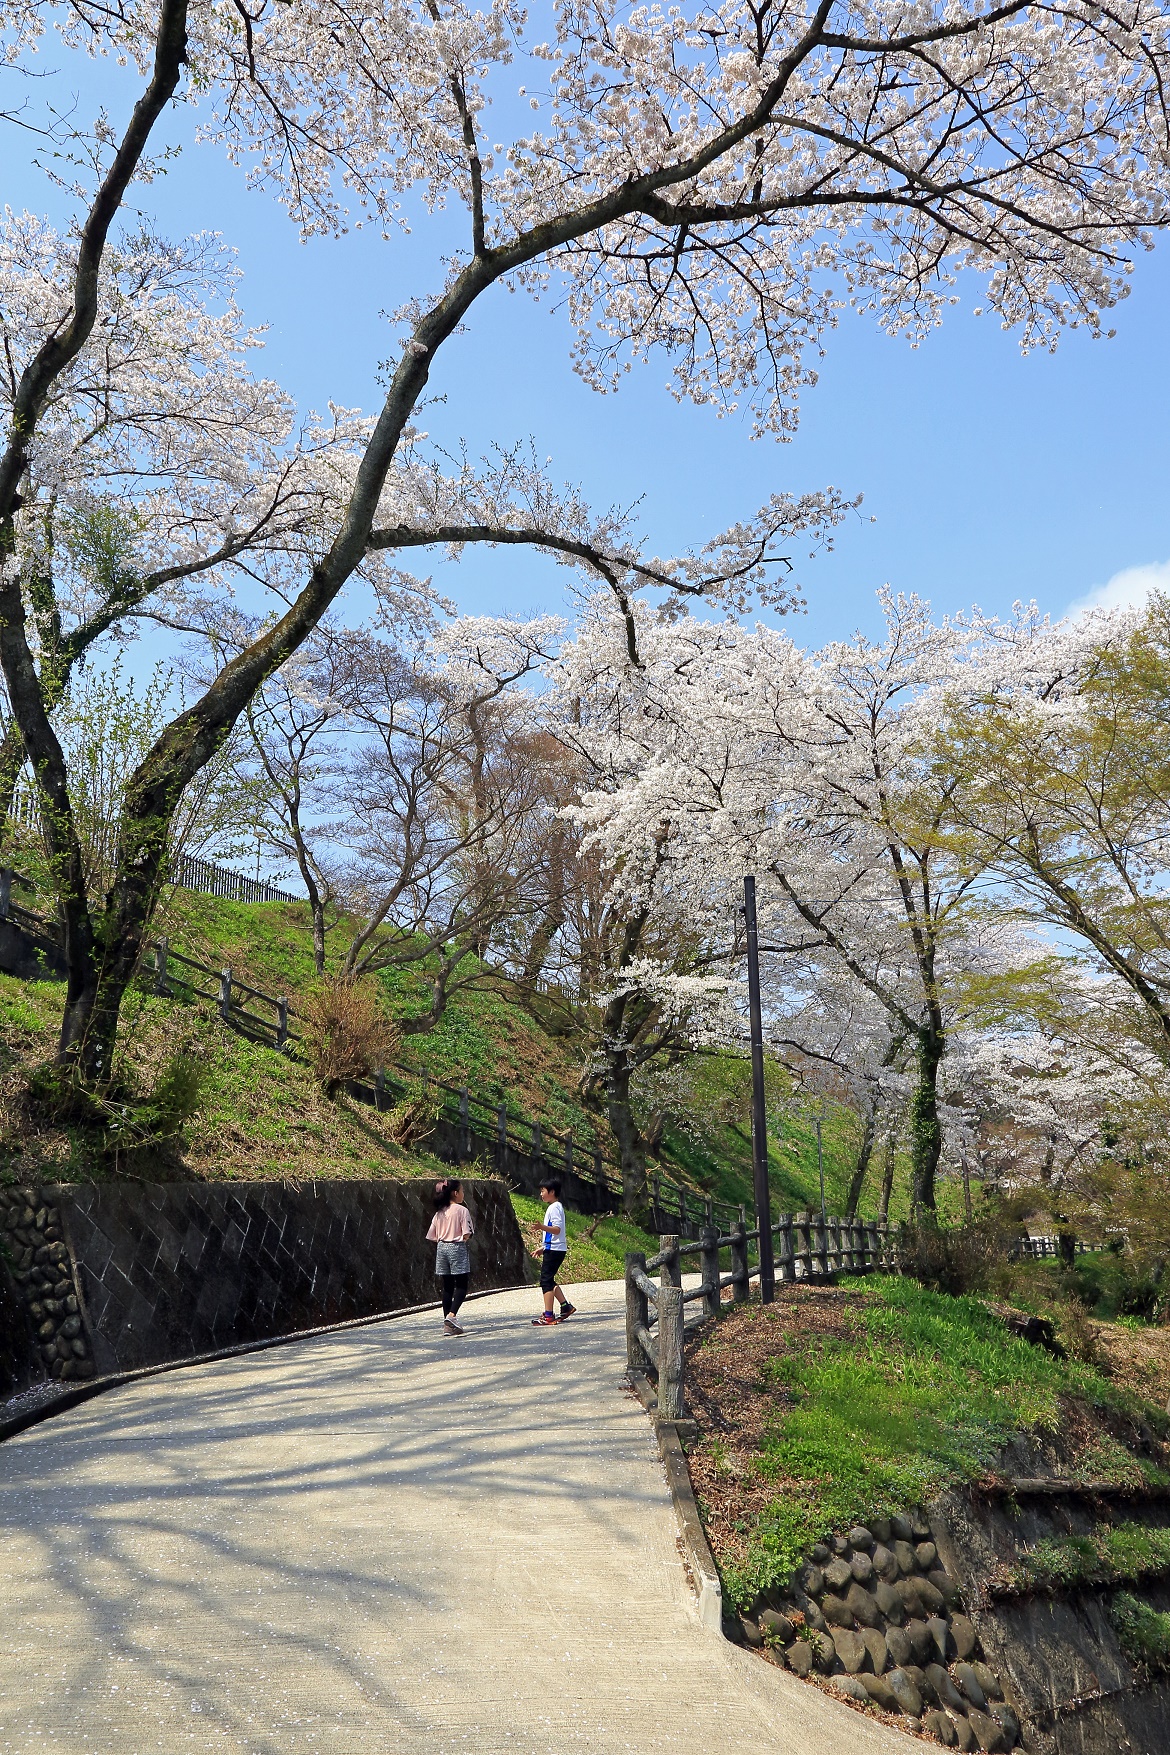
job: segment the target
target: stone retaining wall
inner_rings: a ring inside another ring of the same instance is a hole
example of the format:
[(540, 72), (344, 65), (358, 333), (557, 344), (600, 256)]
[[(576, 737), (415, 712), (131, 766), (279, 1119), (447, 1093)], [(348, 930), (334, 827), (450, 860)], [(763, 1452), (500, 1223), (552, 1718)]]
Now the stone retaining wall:
[(985, 1662), (976, 1627), (963, 1609), (960, 1583), (942, 1563), (929, 1521), (918, 1511), (837, 1532), (816, 1546), (779, 1606), (759, 1608), (741, 1624), (748, 1644), (775, 1646), (789, 1668), (802, 1677), (817, 1675), (843, 1698), (878, 1709), (923, 1730), (944, 1746), (1004, 1755), (1022, 1742), (1020, 1720), (995, 1668)]
[(92, 1377), (95, 1373), (92, 1349), (81, 1311), (73, 1256), (69, 1246), (57, 1188), (0, 1189), (0, 1237), (9, 1292), (0, 1301), (0, 1394), (13, 1395), (50, 1380), (73, 1381)]
[[(318, 1180), (302, 1183), (106, 1183), (0, 1190), (0, 1403), (32, 1388), (129, 1370), (430, 1301), (435, 1295), (432, 1246), (423, 1241), (431, 1216), (431, 1184)], [(526, 1256), (506, 1188), (494, 1181), (467, 1180), (467, 1203), (477, 1226), (471, 1249), (473, 1290), (523, 1284)]]
[[(1163, 1527), (1170, 1523), (1170, 1498), (1088, 1489), (1078, 1496), (1040, 1490), (997, 1498), (952, 1493), (933, 1511), (940, 1549), (972, 1595), (974, 1619), (986, 1651), (1031, 1722), (1031, 1744), (1037, 1755), (1164, 1755), (1170, 1747), (1170, 1679), (1149, 1674), (1125, 1652), (1111, 1610), (1116, 1587), (1092, 1583), (1037, 1590), (1024, 1598), (1004, 1599), (986, 1586), (1001, 1567), (1010, 1567), (1045, 1539), (1089, 1535), (1118, 1522)], [(1170, 1584), (1152, 1577), (1125, 1587), (1157, 1611), (1170, 1611)]]
[[(1086, 1535), (1117, 1519), (1163, 1527), (1170, 1525), (1170, 1495), (1163, 1500), (1108, 1494), (1098, 1490), (996, 1497), (957, 1490), (932, 1507), (835, 1533), (813, 1548), (787, 1590), (758, 1600), (736, 1631), (750, 1646), (772, 1649), (788, 1668), (864, 1708), (876, 1708), (947, 1747), (993, 1755), (1021, 1748), (1033, 1755), (1165, 1755), (1170, 1747), (1170, 1680), (1146, 1673), (1125, 1652), (1109, 1607), (1114, 1587), (1091, 1583), (1039, 1590), (1007, 1601), (993, 1582), (1045, 1538)], [(1170, 1581), (1153, 1577), (1129, 1586), (1153, 1609), (1170, 1611)]]

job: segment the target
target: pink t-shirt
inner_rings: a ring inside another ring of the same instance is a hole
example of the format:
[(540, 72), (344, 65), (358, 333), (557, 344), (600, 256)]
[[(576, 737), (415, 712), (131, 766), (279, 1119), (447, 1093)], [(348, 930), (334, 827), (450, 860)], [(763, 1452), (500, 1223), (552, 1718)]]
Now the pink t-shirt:
[(474, 1227), (467, 1206), (454, 1202), (436, 1212), (427, 1235), (427, 1240), (457, 1242), (465, 1240), (473, 1234)]

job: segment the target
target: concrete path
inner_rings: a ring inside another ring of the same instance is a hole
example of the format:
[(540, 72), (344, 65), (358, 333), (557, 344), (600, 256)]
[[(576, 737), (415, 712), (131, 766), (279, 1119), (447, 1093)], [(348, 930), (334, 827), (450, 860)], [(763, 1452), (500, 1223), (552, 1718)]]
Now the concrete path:
[(174, 1373), (116, 1390), (0, 1446), (0, 1750), (6, 1755), (179, 1755), (184, 1749), (235, 1755), (504, 1755), (689, 1751), (716, 1755), (910, 1755), (911, 1743), (703, 1630), (678, 1556), (674, 1516), (647, 1418), (622, 1386), (621, 1285), (582, 1286), (579, 1317), (553, 1330), (532, 1329), (533, 1293), (504, 1293), (466, 1305), (467, 1338), (444, 1339), (433, 1315), (416, 1316)]

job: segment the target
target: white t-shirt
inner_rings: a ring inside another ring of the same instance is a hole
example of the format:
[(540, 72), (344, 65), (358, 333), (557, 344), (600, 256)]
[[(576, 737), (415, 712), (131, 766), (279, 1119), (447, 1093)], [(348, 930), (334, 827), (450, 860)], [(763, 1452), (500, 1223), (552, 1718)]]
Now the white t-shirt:
[[(567, 1251), (567, 1231), (564, 1207), (560, 1200), (555, 1200), (547, 1207), (543, 1223), (545, 1228), (543, 1243), (544, 1248), (556, 1251)], [(549, 1227), (560, 1227), (555, 1232)]]

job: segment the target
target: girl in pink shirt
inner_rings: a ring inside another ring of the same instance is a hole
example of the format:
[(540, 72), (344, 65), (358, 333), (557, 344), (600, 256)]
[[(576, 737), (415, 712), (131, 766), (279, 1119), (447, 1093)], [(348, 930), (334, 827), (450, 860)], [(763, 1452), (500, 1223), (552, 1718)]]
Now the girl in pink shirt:
[(455, 1178), (436, 1183), (434, 1200), (435, 1212), (426, 1240), (436, 1242), (436, 1276), (441, 1282), (445, 1334), (459, 1337), (466, 1331), (456, 1323), (457, 1313), (467, 1293), (470, 1267), (467, 1241), (473, 1233), (473, 1223), (465, 1204), (461, 1182)]

